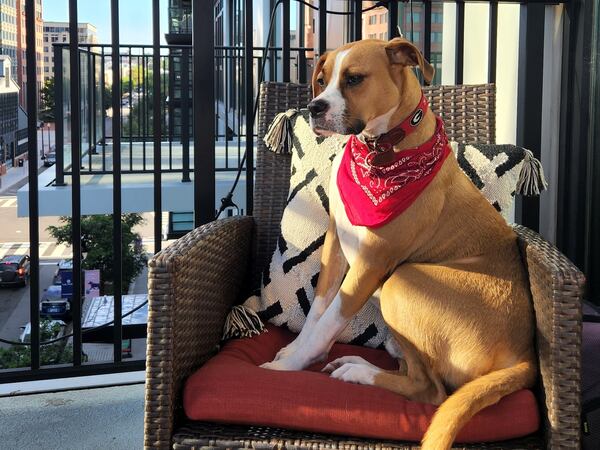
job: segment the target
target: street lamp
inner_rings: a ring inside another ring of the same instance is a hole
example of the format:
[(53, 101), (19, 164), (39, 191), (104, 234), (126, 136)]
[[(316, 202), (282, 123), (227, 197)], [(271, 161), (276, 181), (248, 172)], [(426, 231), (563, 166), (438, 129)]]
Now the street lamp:
[(44, 124), (45, 123), (41, 122), (39, 128), (38, 126), (38, 131), (42, 130), (41, 131), (41, 151), (40, 156), (43, 161), (45, 159), (44, 146), (44, 135), (43, 130)]

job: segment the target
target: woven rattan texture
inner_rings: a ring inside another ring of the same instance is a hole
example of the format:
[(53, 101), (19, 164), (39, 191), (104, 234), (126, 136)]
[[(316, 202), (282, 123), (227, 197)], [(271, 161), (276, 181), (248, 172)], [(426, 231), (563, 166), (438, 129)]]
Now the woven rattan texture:
[[(415, 450), (420, 448), (419, 444), (414, 442), (382, 441), (334, 435), (330, 435), (268, 427), (214, 424), (201, 422), (189, 422), (180, 427), (174, 437), (173, 449), (180, 450), (198, 450), (206, 448), (217, 449), (283, 449), (306, 450), (328, 449), (353, 450)], [(537, 436), (530, 436), (526, 438), (498, 443), (483, 444), (455, 445), (453, 449), (483, 449), (488, 450), (517, 449), (530, 450), (543, 448), (543, 440)]]
[[(253, 269), (253, 284), (256, 289), (260, 283), (260, 276), (273, 251), (280, 232), (281, 219), (286, 203), (289, 187), (290, 156), (273, 153), (267, 150), (262, 139), (269, 125), (277, 113), (293, 108), (305, 108), (312, 97), (310, 85), (275, 82), (264, 82), (260, 89), (258, 135), (253, 215), (256, 221), (255, 262)], [(424, 92), (429, 100), (432, 111), (443, 117), (446, 131), (450, 139), (462, 143), (495, 143), (495, 84), (485, 84), (483, 85), (437, 86), (424, 87)]]
[(154, 256), (149, 264), (149, 308), (147, 338), (147, 355), (145, 413), (145, 448), (169, 448), (175, 417), (179, 416), (181, 405), (181, 390), (183, 382), (191, 373), (215, 353), (221, 337), (224, 320), (232, 305), (237, 301), (242, 284), (245, 280), (251, 241), (253, 221), (251, 217), (234, 217), (210, 223), (191, 232)]
[(521, 250), (528, 269), (536, 319), (536, 340), (541, 381), (542, 405), (545, 412), (544, 417), (546, 435), (550, 449), (579, 448), (580, 430), (580, 363), (581, 341), (581, 301), (584, 294), (585, 279), (582, 273), (560, 252), (536, 233), (524, 227), (516, 225), (515, 229), (519, 236)]

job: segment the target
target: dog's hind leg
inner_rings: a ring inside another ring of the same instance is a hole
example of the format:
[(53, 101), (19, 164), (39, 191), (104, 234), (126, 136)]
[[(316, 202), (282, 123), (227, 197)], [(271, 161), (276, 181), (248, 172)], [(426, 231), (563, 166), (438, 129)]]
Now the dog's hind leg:
[(446, 391), (440, 377), (430, 370), (416, 349), (407, 340), (397, 337), (400, 346), (405, 359), (399, 359), (399, 369), (395, 371), (383, 370), (371, 364), (359, 357), (343, 357), (329, 363), (324, 370), (330, 372), (332, 377), (348, 382), (361, 384), (378, 386), (404, 396), (410, 400), (434, 404), (441, 404), (447, 397)]

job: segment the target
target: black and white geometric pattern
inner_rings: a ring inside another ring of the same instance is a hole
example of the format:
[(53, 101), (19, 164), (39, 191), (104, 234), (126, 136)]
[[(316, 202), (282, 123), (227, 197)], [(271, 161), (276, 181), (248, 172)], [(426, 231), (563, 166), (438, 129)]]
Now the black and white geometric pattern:
[(451, 145), (456, 155), (460, 167), (487, 199), (503, 216), (507, 220), (515, 194), (517, 184), (521, 174), (526, 154), (525, 149), (512, 145), (462, 144), (452, 142)]
[[(312, 303), (320, 269), (320, 259), (329, 220), (329, 202), (328, 193), (331, 164), (337, 152), (344, 150), (345, 139), (339, 136), (323, 138), (315, 136), (309, 125), (307, 112), (303, 110), (292, 119), (294, 131), (293, 137), (290, 186), (287, 203), (281, 222), (281, 232), (269, 266), (265, 269), (262, 282), (261, 295), (249, 298), (244, 305), (256, 312), (263, 321), (286, 327), (292, 331), (299, 332), (304, 324)], [(363, 309), (351, 322), (339, 338), (340, 342), (377, 347), (383, 345), (387, 330), (378, 308), (369, 301)]]

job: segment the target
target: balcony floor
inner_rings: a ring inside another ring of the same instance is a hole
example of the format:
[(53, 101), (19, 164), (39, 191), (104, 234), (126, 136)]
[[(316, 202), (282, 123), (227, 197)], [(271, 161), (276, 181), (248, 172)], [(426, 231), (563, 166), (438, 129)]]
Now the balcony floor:
[(33, 449), (37, 448), (71, 450), (82, 450), (111, 449), (118, 450), (141, 449), (143, 445), (143, 420), (144, 384), (69, 391), (53, 393), (0, 398), (0, 414), (2, 426), (0, 449)]

